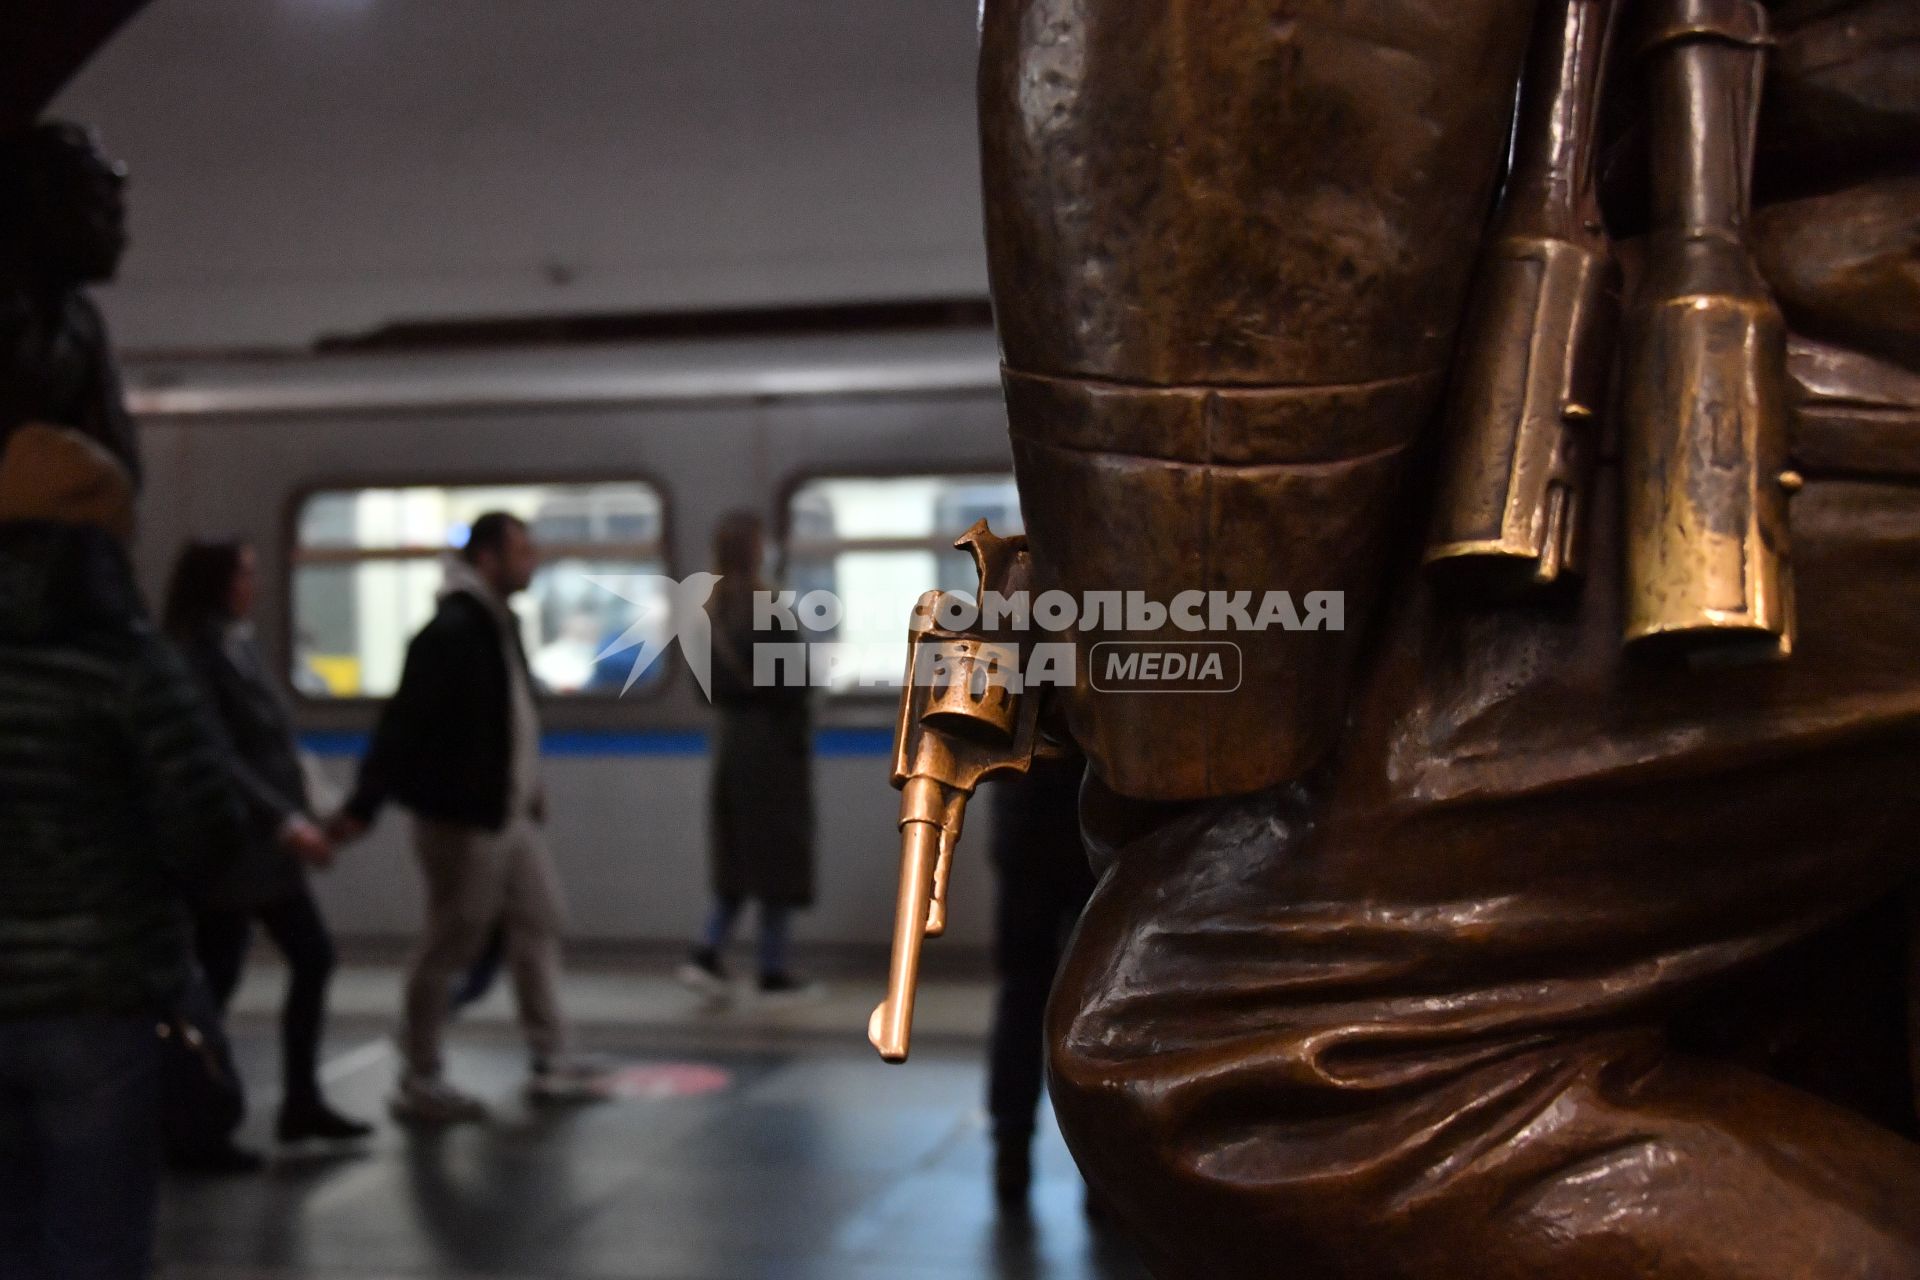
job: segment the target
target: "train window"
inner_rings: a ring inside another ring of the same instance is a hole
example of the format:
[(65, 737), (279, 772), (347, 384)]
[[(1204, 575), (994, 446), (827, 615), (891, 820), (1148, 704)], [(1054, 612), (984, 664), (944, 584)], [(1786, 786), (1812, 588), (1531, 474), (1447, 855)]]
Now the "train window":
[(898, 683), (907, 621), (919, 595), (932, 587), (973, 592), (978, 583), (971, 559), (950, 544), (979, 518), (987, 519), (995, 533), (1006, 535), (1023, 531), (1017, 490), (1010, 474), (825, 477), (806, 480), (794, 490), (789, 501), (786, 587), (801, 595), (818, 589), (833, 592), (843, 605), (838, 625), (812, 638), (842, 642), (841, 660), (833, 664), (830, 688), (836, 692), (880, 691)]
[[(290, 677), (296, 689), (311, 697), (383, 697), (396, 687), (408, 639), (431, 616), (448, 554), (464, 543), (470, 522), (488, 510), (506, 510), (529, 522), (543, 559), (532, 586), (513, 602), (532, 669), (543, 693), (568, 696), (618, 695), (631, 665), (631, 654), (600, 660), (602, 649), (636, 622), (653, 622), (666, 637), (668, 596), (664, 584), (635, 583), (618, 595), (589, 580), (592, 575), (665, 575), (662, 499), (651, 484), (623, 483), (387, 487), (320, 491), (307, 496), (298, 513), (293, 553), (293, 651)], [(665, 667), (658, 663), (634, 691), (657, 679)]]

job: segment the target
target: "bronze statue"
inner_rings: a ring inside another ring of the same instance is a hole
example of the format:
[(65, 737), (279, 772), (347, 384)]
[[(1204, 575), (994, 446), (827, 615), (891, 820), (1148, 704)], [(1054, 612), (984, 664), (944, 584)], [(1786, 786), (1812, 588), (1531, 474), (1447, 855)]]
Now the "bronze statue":
[[(1344, 590), (1345, 629), (1248, 634), (1236, 691), (1107, 692), (1088, 673), (1095, 645), (1182, 635), (1081, 627), (1077, 682), (992, 715), (1037, 726), (1030, 742), (921, 717), (932, 691), (908, 689), (902, 735), (946, 734), (983, 755), (940, 776), (946, 802), (1035, 743), (1071, 738), (1092, 763), (1081, 815), (1100, 876), (1050, 1009), (1052, 1095), (1069, 1144), (1161, 1276), (1642, 1280), (1920, 1276), (1920, 1164), (1900, 1002), (1897, 898), (1920, 873), (1920, 296), (1920, 7), (1901, 0), (1663, 0), (1564, 0), (986, 0), (979, 81), (991, 268), (1033, 588), (1065, 591)], [(898, 927), (916, 943), (950, 843), (930, 807)]]

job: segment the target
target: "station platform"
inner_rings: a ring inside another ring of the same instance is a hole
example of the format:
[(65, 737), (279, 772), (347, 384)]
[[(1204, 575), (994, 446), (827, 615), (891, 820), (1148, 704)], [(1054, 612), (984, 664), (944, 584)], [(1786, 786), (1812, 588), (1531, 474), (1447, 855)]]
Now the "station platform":
[(813, 1001), (773, 1004), (742, 994), (722, 1008), (698, 1000), (671, 979), (671, 954), (575, 959), (565, 989), (581, 1048), (612, 1060), (603, 1098), (584, 1103), (533, 1103), (521, 1093), (526, 1063), (502, 988), (462, 1016), (450, 1040), (448, 1078), (490, 1102), (490, 1120), (434, 1132), (401, 1127), (384, 1110), (399, 1062), (390, 1037), (401, 981), (391, 958), (356, 958), (337, 974), (323, 1074), (330, 1099), (341, 1109), (379, 1124), (363, 1144), (273, 1149), (269, 1137), (278, 1099), (275, 1018), (282, 975), (261, 943), (229, 1028), (251, 1098), (243, 1142), (271, 1153), (265, 1173), (232, 1178), (171, 1176), (164, 1191), (158, 1248), (165, 1280), (396, 1280), (400, 1277), (687, 1280), (1146, 1280), (1122, 1239), (1086, 1218), (1081, 1181), (1049, 1115), (1041, 1114), (1030, 1212), (999, 1212), (989, 1185), (991, 1146), (982, 1107), (989, 980), (964, 964), (932, 976), (922, 991), (914, 1055), (906, 1066), (882, 1065), (863, 1040), (866, 1015), (880, 994), (878, 957), (809, 957), (826, 990)]

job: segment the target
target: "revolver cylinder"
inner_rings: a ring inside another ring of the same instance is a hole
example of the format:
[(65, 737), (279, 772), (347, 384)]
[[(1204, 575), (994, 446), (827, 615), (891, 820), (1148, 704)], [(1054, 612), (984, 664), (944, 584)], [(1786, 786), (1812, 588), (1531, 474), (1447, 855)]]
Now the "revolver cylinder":
[(939, 783), (928, 776), (907, 780), (902, 793), (900, 889), (897, 897), (887, 997), (874, 1011), (869, 1022), (869, 1039), (884, 1060), (896, 1063), (904, 1061), (908, 1054), (923, 939), (932, 932), (929, 919), (941, 857), (951, 849), (938, 814), (945, 807)]

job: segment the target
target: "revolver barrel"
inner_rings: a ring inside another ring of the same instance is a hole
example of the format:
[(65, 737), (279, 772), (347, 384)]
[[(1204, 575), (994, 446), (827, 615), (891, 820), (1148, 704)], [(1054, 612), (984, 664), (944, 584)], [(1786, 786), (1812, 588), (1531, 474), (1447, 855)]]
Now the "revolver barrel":
[[(883, 1059), (892, 1063), (904, 1062), (908, 1053), (923, 941), (928, 934), (929, 915), (934, 896), (936, 872), (944, 841), (940, 823), (906, 815), (907, 810), (925, 807), (928, 798), (914, 792), (939, 787), (929, 778), (916, 778), (908, 781), (902, 805), (900, 883), (895, 914), (887, 996), (871, 1015), (868, 1037)], [(939, 802), (937, 794), (931, 798), (936, 807)]]

